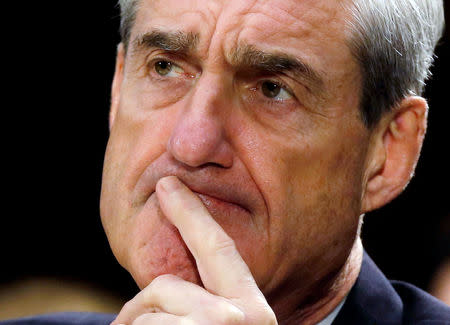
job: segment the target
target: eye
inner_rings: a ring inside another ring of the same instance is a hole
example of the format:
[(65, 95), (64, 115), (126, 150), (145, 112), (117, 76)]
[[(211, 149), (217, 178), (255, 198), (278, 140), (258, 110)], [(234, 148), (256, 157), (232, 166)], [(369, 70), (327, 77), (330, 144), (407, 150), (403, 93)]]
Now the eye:
[(293, 97), (291, 93), (282, 85), (278, 83), (270, 81), (263, 81), (261, 85), (261, 90), (264, 95), (266, 97), (281, 101), (290, 99)]
[(160, 76), (169, 77), (174, 77), (178, 76), (183, 73), (183, 69), (180, 68), (180, 67), (173, 63), (169, 61), (163, 60), (159, 60), (155, 62), (154, 67), (155, 72), (159, 74)]

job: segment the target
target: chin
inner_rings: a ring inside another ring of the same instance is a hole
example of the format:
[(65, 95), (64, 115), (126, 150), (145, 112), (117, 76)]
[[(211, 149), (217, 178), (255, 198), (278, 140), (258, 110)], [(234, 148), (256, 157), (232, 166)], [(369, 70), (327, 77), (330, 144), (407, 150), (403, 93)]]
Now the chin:
[(177, 230), (174, 228), (170, 234), (164, 232), (152, 237), (149, 241), (144, 244), (139, 245), (139, 248), (131, 250), (131, 254), (126, 267), (141, 290), (152, 282), (156, 277), (166, 274), (171, 274), (198, 285), (202, 285), (195, 260), (185, 244)]
[(160, 266), (156, 268), (149, 268), (145, 265), (135, 270), (129, 271), (138, 286), (141, 290), (148, 286), (153, 280), (159, 276), (166, 274), (171, 274), (176, 276), (186, 281), (191, 282), (200, 286), (203, 286), (202, 282), (199, 275), (194, 262), (194, 264), (187, 265), (183, 266), (182, 264), (175, 266), (176, 265), (166, 266)]

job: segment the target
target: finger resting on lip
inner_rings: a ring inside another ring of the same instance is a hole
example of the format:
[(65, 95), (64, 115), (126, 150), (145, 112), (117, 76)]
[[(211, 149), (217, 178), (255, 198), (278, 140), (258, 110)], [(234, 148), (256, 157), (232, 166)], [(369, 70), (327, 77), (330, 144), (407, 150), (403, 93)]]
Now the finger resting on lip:
[(162, 211), (166, 216), (178, 229), (183, 239), (196, 260), (198, 269), (204, 285), (207, 290), (217, 295), (229, 298), (249, 297), (256, 292), (260, 293), (248, 267), (243, 260), (238, 251), (233, 240), (229, 237), (219, 224), (214, 220), (200, 199), (188, 188), (174, 176), (161, 178), (156, 187), (156, 192)]

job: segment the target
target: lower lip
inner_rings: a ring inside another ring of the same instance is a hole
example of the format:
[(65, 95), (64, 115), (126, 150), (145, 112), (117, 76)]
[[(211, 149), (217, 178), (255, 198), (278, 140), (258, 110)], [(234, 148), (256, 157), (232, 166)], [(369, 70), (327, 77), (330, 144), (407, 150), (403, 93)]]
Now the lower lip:
[(249, 211), (236, 204), (224, 201), (210, 196), (205, 194), (194, 192), (201, 200), (205, 206), (211, 214), (211, 215), (215, 217), (217, 215), (225, 216), (229, 215), (230, 216), (238, 214), (244, 214), (248, 215)]

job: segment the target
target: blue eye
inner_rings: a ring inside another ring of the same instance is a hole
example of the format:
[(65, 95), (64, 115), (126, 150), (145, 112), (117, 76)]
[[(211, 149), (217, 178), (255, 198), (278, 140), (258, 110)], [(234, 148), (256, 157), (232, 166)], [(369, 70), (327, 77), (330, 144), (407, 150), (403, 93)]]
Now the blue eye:
[(289, 91), (288, 91), (281, 85), (277, 83), (269, 81), (264, 81), (261, 85), (261, 90), (266, 97), (281, 101), (290, 99), (292, 96)]

